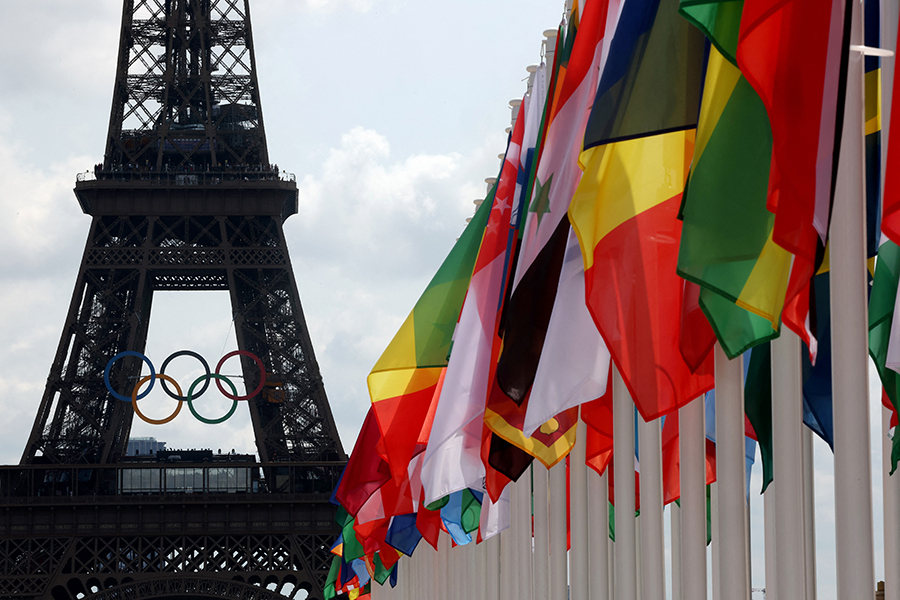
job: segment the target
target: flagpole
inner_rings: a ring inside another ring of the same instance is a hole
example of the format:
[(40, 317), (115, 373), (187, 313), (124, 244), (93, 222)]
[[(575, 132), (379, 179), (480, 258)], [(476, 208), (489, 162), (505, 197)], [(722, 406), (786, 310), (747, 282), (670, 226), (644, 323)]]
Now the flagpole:
[(801, 431), (803, 479), (804, 520), (805, 560), (806, 600), (816, 600), (817, 594), (816, 569), (815, 503), (814, 474), (814, 463), (812, 431), (804, 426)]
[(501, 578), (501, 585), (507, 589), (505, 593), (501, 587), (501, 598), (516, 599), (520, 597), (519, 588), (519, 580), (520, 576), (519, 563), (521, 559), (522, 545), (520, 541), (523, 532), (519, 530), (520, 521), (519, 514), (520, 510), (519, 503), (519, 487), (527, 474), (517, 482), (509, 483), (510, 517), (510, 527), (501, 534), (501, 570), (505, 564), (507, 570), (506, 575)]
[(716, 487), (718, 523), (718, 537), (714, 537), (720, 572), (727, 573), (727, 577), (719, 577), (719, 597), (724, 600), (749, 599), (750, 582), (746, 578), (747, 545), (745, 536), (746, 472), (745, 418), (743, 396), (743, 357), (739, 356), (730, 361), (718, 342), (715, 346), (715, 374), (716, 388), (715, 407), (717, 483)]
[(764, 505), (765, 585), (765, 600), (777, 600), (778, 596), (777, 574), (778, 568), (776, 553), (776, 523), (775, 518), (777, 490), (774, 480), (767, 487), (763, 495)]
[(680, 409), (679, 421), (680, 470), (681, 504), (681, 522), (682, 600), (705, 600), (707, 595), (706, 524), (705, 463), (705, 414), (704, 397), (700, 396)]
[[(516, 596), (513, 593), (513, 585), (514, 579), (511, 572), (515, 561), (513, 538), (514, 529), (514, 524), (512, 520), (513, 505), (512, 490), (509, 490), (510, 502), (510, 527), (501, 533), (494, 536), (487, 541), (489, 542), (494, 541), (497, 545), (498, 560), (497, 569), (498, 576), (496, 596), (499, 600), (515, 600)], [(490, 567), (488, 567), (489, 571), (488, 575), (490, 576)]]
[(570, 499), (571, 549), (569, 554), (570, 576), (570, 597), (587, 600), (589, 595), (589, 584), (588, 580), (589, 564), (588, 526), (590, 522), (588, 513), (587, 478), (589, 474), (585, 463), (586, 441), (586, 425), (579, 419), (576, 432), (576, 442), (570, 457)]
[(721, 572), (720, 572), (722, 561), (720, 556), (721, 552), (721, 533), (719, 527), (719, 491), (718, 482), (713, 482), (709, 487), (710, 491), (709, 496), (710, 510), (709, 529), (712, 576), (712, 600), (719, 600), (723, 597), (721, 593)]
[(801, 346), (799, 337), (787, 328), (783, 328), (780, 337), (771, 342), (774, 474), (778, 489), (775, 499), (775, 510), (777, 577), (778, 597), (789, 599), (805, 598), (805, 553), (804, 530), (802, 450), (801, 444), (802, 408)]
[(588, 554), (591, 567), (588, 572), (589, 582), (589, 600), (609, 600), (609, 560), (608, 543), (609, 535), (608, 518), (608, 484), (606, 471), (601, 477), (592, 471), (587, 473), (588, 535)]
[(617, 368), (612, 368), (613, 375), (614, 475), (616, 482), (614, 489), (615, 519), (615, 600), (637, 600), (635, 521), (634, 450), (635, 446), (634, 431), (634, 407), (631, 397)]
[(533, 565), (534, 582), (533, 586), (534, 600), (549, 600), (549, 574), (550, 564), (549, 555), (550, 545), (549, 534), (548, 491), (548, 471), (542, 467), (533, 466), (532, 471), (534, 479), (533, 503), (534, 517), (534, 542)]
[(486, 583), (486, 591), (485, 596), (486, 600), (500, 600), (504, 586), (505, 577), (509, 574), (505, 574), (501, 566), (503, 563), (503, 547), (501, 534), (497, 534), (482, 543), (485, 548), (484, 552), (486, 556), (486, 560), (484, 560), (480, 569), (484, 576)]
[(669, 504), (670, 514), (671, 536), (672, 576), (672, 600), (682, 600), (682, 572), (681, 549), (681, 510), (679, 504), (673, 502)]
[(450, 600), (451, 597), (449, 592), (450, 584), (450, 556), (451, 546), (448, 534), (439, 534), (437, 554), (439, 558), (437, 574), (440, 593), (439, 600)]
[[(850, 50), (845, 111), (830, 238), (831, 300), (832, 306), (834, 437), (835, 507), (838, 600), (846, 600), (870, 595), (874, 577), (874, 565), (868, 386), (865, 221), (864, 109), (862, 99), (864, 84), (862, 52)], [(853, 19), (850, 38), (851, 47), (863, 45), (861, 4), (855, 1), (852, 5)]]
[(882, 406), (882, 441), (883, 513), (885, 592), (884, 600), (900, 600), (900, 477), (896, 474), (890, 477), (892, 441), (888, 436), (890, 428), (891, 411)]
[(640, 483), (641, 501), (640, 524), (641, 538), (641, 572), (642, 598), (665, 598), (665, 575), (664, 542), (662, 469), (660, 420), (656, 419), (648, 423), (642, 418), (637, 418), (639, 429)]
[(550, 567), (549, 576), (550, 598), (568, 598), (567, 567), (567, 520), (566, 461), (562, 460), (549, 470), (549, 501)]
[(533, 583), (533, 570), (532, 559), (533, 555), (532, 528), (532, 469), (530, 465), (528, 469), (518, 481), (513, 491), (518, 500), (518, 514), (516, 525), (517, 554), (518, 558), (516, 566), (517, 596), (519, 600), (534, 600)]

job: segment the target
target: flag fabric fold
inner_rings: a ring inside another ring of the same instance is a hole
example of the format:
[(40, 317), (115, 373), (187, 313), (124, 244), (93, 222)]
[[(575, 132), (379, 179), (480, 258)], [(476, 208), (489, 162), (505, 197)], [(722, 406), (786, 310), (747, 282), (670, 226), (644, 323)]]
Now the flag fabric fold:
[(585, 171), (568, 211), (580, 243), (585, 269), (585, 287), (588, 308), (644, 420), (650, 420), (675, 410), (713, 387), (712, 354), (693, 372), (680, 350), (683, 285), (675, 271), (682, 224), (677, 218), (688, 169), (692, 157), (699, 107), (705, 41), (699, 31), (677, 15), (677, 3), (670, 0), (632, 0), (624, 3), (586, 129), (581, 158)]

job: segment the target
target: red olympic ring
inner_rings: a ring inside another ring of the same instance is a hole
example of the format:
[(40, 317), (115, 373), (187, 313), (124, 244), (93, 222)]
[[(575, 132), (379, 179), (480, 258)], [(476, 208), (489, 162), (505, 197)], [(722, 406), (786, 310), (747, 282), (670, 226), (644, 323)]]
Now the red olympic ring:
[(237, 350), (229, 353), (223, 356), (218, 363), (215, 370), (215, 375), (220, 375), (220, 369), (227, 359), (237, 355), (246, 356), (252, 359), (258, 366), (260, 373), (260, 381), (256, 388), (250, 393), (244, 396), (237, 396), (226, 392), (221, 383), (220, 379), (216, 378), (215, 382), (220, 392), (227, 398), (240, 401), (244, 400), (248, 400), (261, 392), (265, 384), (266, 378), (266, 372), (263, 364), (260, 358), (249, 351)]

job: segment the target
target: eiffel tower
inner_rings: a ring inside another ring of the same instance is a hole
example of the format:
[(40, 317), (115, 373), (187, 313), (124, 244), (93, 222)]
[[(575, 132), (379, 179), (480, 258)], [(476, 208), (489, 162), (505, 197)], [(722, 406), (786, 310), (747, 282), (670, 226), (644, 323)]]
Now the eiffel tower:
[[(69, 600), (177, 598), (320, 599), (330, 564), (329, 546), (338, 533), (328, 499), (346, 459), (327, 400), (300, 303), (283, 232), (283, 220), (297, 212), (298, 193), (294, 177), (273, 166), (268, 155), (247, 0), (124, 0), (114, 93), (103, 162), (76, 180), (75, 197), (92, 221), (64, 328), (28, 442), (19, 465), (0, 467), (0, 598)], [(116, 398), (109, 390), (132, 390), (141, 373), (153, 297), (156, 290), (227, 290), (230, 295), (241, 364), (258, 456), (212, 456), (199, 451), (168, 454), (167, 461), (125, 455), (137, 404)]]

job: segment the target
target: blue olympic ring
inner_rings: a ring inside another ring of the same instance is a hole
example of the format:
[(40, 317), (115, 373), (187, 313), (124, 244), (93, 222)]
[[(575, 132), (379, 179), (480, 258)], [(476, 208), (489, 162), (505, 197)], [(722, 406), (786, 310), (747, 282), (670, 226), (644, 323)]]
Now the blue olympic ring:
[(156, 373), (154, 366), (147, 356), (135, 351), (123, 351), (114, 356), (107, 364), (104, 373), (104, 382), (109, 392), (116, 398), (122, 401), (132, 403), (132, 398), (118, 393), (112, 389), (110, 381), (110, 371), (114, 362), (125, 356), (135, 356), (141, 359), (149, 366), (151, 375), (150, 384), (147, 389), (136, 398), (141, 399), (148, 395), (154, 386)]

